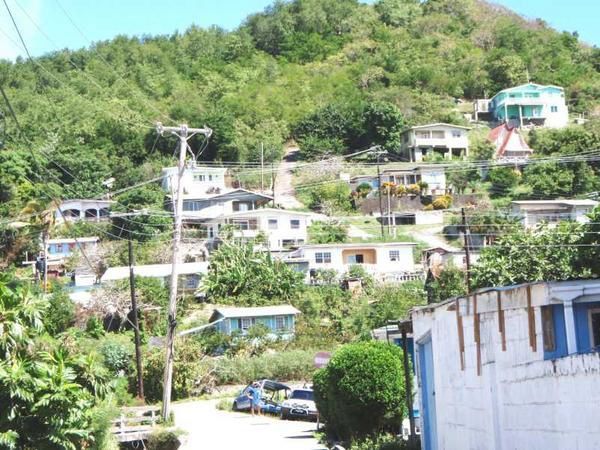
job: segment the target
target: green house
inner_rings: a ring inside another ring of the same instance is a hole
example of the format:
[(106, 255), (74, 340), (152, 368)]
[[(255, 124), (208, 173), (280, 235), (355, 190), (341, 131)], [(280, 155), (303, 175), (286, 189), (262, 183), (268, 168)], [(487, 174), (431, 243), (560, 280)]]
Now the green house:
[(289, 338), (293, 337), (295, 329), (295, 318), (301, 312), (290, 305), (275, 305), (277, 306), (253, 307), (244, 307), (218, 308), (214, 310), (210, 318), (210, 322), (217, 322), (215, 328), (221, 332), (229, 335), (237, 333), (246, 334), (250, 328), (256, 325), (262, 324), (269, 330), (272, 337), (278, 337)]

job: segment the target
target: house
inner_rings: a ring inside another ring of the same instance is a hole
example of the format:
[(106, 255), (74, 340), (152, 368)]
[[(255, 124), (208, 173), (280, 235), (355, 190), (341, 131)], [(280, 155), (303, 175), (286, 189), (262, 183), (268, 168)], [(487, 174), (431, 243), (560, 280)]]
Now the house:
[(100, 221), (109, 219), (109, 214), (110, 207), (116, 202), (109, 200), (79, 199), (71, 199), (62, 202), (55, 213), (55, 219), (56, 223), (62, 223), (66, 220), (73, 221), (83, 220), (90, 221)]
[(468, 156), (469, 144), (467, 133), (470, 128), (456, 125), (441, 123), (434, 123), (409, 128), (402, 133), (401, 138), (400, 155), (404, 160), (412, 162), (420, 162), (425, 160), (429, 160), (437, 156), (446, 160), (457, 159), (462, 159)]
[[(227, 169), (222, 167), (217, 167), (199, 166), (192, 163), (187, 165), (184, 171), (182, 179), (183, 189), (184, 195), (194, 196), (199, 198), (206, 197), (219, 193), (227, 189), (225, 177)], [(169, 167), (162, 169), (161, 175), (164, 177), (162, 181), (162, 186), (164, 190), (170, 193), (174, 193), (177, 191), (178, 167)]]
[[(406, 165), (396, 168), (386, 169), (381, 172), (381, 179), (382, 183), (390, 182), (398, 185), (407, 186), (417, 184), (421, 182), (426, 183), (427, 187), (423, 193), (427, 195), (446, 194), (446, 183), (445, 166), (438, 164), (416, 166), (412, 165)], [(350, 178), (349, 183), (352, 190), (356, 190), (361, 184), (368, 184), (373, 191), (378, 191), (379, 181), (377, 175), (360, 175)]]
[(314, 274), (321, 269), (333, 270), (339, 275), (347, 273), (351, 266), (359, 265), (378, 280), (383, 281), (398, 282), (421, 278), (421, 272), (415, 267), (413, 254), (416, 244), (411, 242), (395, 242), (391, 243), (349, 243), (305, 245), (290, 255), (290, 260), (298, 259), (308, 261), (309, 273)]
[[(266, 195), (245, 190), (246, 189), (232, 189), (208, 196), (201, 197), (194, 195), (185, 195), (183, 201), (183, 217), (185, 222), (203, 222), (224, 215), (240, 211), (250, 211), (261, 207), (272, 201), (272, 197)], [(173, 205), (170, 205), (171, 210)]]
[[(467, 260), (465, 250), (446, 246), (447, 247), (434, 247), (423, 250), (422, 254), (423, 256), (423, 263), (425, 272), (431, 271), (437, 277), (441, 271), (447, 267), (450, 266), (463, 270), (467, 269), (466, 264)], [(472, 264), (476, 263), (480, 256), (480, 252), (472, 250), (469, 253), (470, 263)]]
[(218, 331), (228, 335), (237, 334), (245, 335), (251, 327), (261, 324), (268, 328), (270, 337), (290, 338), (294, 336), (295, 330), (295, 320), (300, 311), (290, 305), (279, 305), (275, 306), (251, 307), (230, 307), (216, 308), (209, 319), (209, 323), (216, 322), (215, 327)]
[[(191, 263), (179, 263), (177, 269), (182, 289), (187, 290), (195, 290), (199, 287), (201, 278), (204, 274), (208, 273), (208, 262), (193, 262)], [(134, 266), (134, 275), (141, 277), (160, 278), (167, 284), (170, 279), (172, 271), (172, 264), (153, 264), (151, 265), (144, 265)], [(125, 279), (129, 279), (129, 266), (119, 266), (115, 267), (109, 267), (101, 277), (99, 282), (103, 283)]]
[(488, 140), (494, 144), (496, 148), (494, 156), (497, 159), (501, 160), (516, 161), (528, 159), (532, 155), (533, 151), (520, 133), (518, 128), (507, 123), (503, 123), (491, 130), (488, 136)]
[(431, 164), (429, 165), (424, 165), (394, 169), (387, 169), (382, 172), (382, 181), (386, 181), (391, 182), (397, 185), (402, 185), (407, 186), (412, 184), (425, 183), (428, 187), (422, 192), (427, 195), (446, 194), (446, 181), (445, 166), (437, 164)]
[(542, 222), (553, 224), (563, 221), (573, 221), (581, 223), (587, 223), (590, 219), (586, 216), (597, 206), (599, 202), (592, 200), (566, 200), (538, 200), (516, 201), (511, 202), (513, 215), (519, 217), (525, 227), (533, 227)]
[(82, 237), (75, 239), (66, 238), (64, 239), (49, 239), (47, 242), (48, 246), (47, 249), (48, 259), (59, 259), (64, 260), (73, 254), (73, 252), (81, 249), (86, 252), (94, 252), (97, 250), (100, 239), (97, 237)]
[(508, 122), (511, 126), (522, 127), (526, 125), (531, 125), (555, 128), (560, 128), (568, 125), (568, 109), (565, 99), (564, 88), (556, 86), (528, 83), (522, 85), (502, 90), (495, 95), (489, 102), (489, 109), (492, 120), (499, 123)]
[(262, 234), (266, 237), (268, 250), (279, 251), (305, 244), (308, 240), (308, 227), (314, 222), (327, 220), (326, 216), (319, 214), (268, 208), (254, 210), (233, 212), (218, 217), (206, 223), (209, 239), (218, 239), (220, 228), (224, 225), (231, 225), (235, 227), (234, 236), (239, 238), (254, 239)]
[(600, 280), (589, 280), (529, 283), (513, 286), (481, 289), (471, 295), (413, 309), (410, 314), (415, 343), (422, 431), (422, 448), (426, 450), (459, 449), (533, 449), (560, 450), (569, 448), (596, 449), (600, 442), (598, 415), (600, 398)]

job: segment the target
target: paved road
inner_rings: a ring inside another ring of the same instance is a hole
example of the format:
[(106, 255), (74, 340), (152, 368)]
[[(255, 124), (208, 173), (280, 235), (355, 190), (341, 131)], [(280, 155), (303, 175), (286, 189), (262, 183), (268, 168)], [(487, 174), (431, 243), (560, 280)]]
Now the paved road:
[(327, 450), (312, 437), (316, 426), (313, 422), (285, 421), (271, 417), (252, 417), (250, 414), (216, 410), (216, 400), (207, 400), (174, 404), (175, 419), (177, 427), (187, 432), (187, 442), (180, 450), (240, 449), (245, 450)]

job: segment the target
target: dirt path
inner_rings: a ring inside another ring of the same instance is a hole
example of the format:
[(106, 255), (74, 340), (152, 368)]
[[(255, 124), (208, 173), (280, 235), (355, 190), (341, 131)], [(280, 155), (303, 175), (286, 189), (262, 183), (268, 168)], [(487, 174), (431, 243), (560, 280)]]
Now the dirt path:
[(451, 248), (460, 249), (456, 245), (450, 244), (441, 236), (439, 235), (443, 230), (443, 226), (433, 226), (430, 228), (425, 230), (415, 231), (410, 231), (406, 233), (421, 241), (425, 242), (431, 247), (439, 247), (453, 249)]
[(327, 450), (312, 436), (316, 426), (313, 422), (285, 421), (270, 416), (254, 417), (247, 413), (238, 413), (216, 410), (217, 400), (206, 400), (173, 404), (176, 427), (187, 432), (187, 441), (179, 450), (222, 449), (265, 450)]
[(275, 203), (280, 205), (286, 209), (302, 208), (303, 204), (296, 199), (292, 181), (293, 176), (292, 171), (297, 163), (299, 148), (295, 146), (288, 147), (284, 156), (277, 170), (275, 182)]

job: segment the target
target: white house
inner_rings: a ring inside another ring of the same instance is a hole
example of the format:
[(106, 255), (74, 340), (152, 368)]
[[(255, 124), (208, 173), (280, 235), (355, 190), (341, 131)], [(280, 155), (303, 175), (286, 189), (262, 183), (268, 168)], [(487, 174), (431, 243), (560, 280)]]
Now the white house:
[(72, 255), (74, 251), (82, 249), (86, 252), (89, 251), (93, 252), (97, 249), (100, 239), (94, 236), (92, 237), (82, 237), (75, 239), (71, 238), (51, 239), (47, 240), (48, 248), (47, 246), (48, 257), (51, 258), (64, 259)]
[(216, 239), (219, 235), (220, 228), (224, 225), (233, 225), (236, 229), (233, 236), (252, 240), (262, 234), (267, 238), (267, 248), (272, 251), (279, 251), (305, 244), (308, 240), (308, 228), (313, 222), (327, 220), (326, 216), (319, 214), (268, 208), (236, 212), (223, 215), (206, 223), (209, 239)]
[(320, 269), (333, 269), (340, 275), (346, 273), (352, 265), (360, 265), (370, 274), (380, 281), (403, 281), (420, 278), (421, 273), (414, 263), (414, 253), (415, 243), (407, 242), (395, 242), (391, 243), (349, 243), (305, 245), (290, 255), (290, 261), (297, 259), (307, 261), (310, 273)]
[(402, 138), (400, 150), (400, 156), (406, 160), (412, 162), (420, 162), (438, 155), (448, 160), (455, 159), (462, 159), (468, 156), (469, 147), (468, 132), (470, 128), (456, 125), (441, 123), (433, 123), (409, 128), (402, 133)]
[(583, 200), (538, 200), (516, 201), (511, 202), (512, 208), (512, 214), (520, 218), (525, 227), (534, 227), (539, 223), (546, 222), (551, 224), (555, 224), (561, 221), (575, 221), (581, 223), (587, 223), (589, 219), (586, 215), (592, 211), (600, 202), (585, 199)]
[(463, 450), (538, 449), (551, 450), (600, 448), (600, 389), (600, 279), (556, 282), (543, 282), (479, 290), (472, 295), (414, 309), (411, 313), (413, 335), (415, 342), (421, 425), (422, 448), (426, 450), (459, 449)]
[(110, 208), (114, 203), (114, 201), (108, 200), (80, 199), (71, 199), (62, 202), (55, 213), (55, 219), (56, 223), (62, 223), (66, 220), (73, 221), (83, 220), (90, 221), (95, 221), (108, 220), (110, 213)]
[[(455, 267), (461, 270), (466, 270), (466, 263), (467, 261), (465, 249), (447, 247), (434, 247), (423, 250), (423, 263), (425, 271), (431, 271), (436, 277), (445, 268), (449, 266)], [(469, 256), (471, 265), (472, 264), (476, 263), (480, 256), (480, 252), (478, 251), (471, 250)]]
[[(182, 179), (184, 194), (201, 198), (210, 196), (220, 193), (226, 189), (225, 177), (227, 169), (220, 167), (213, 167), (201, 166), (191, 164), (185, 167)], [(178, 168), (176, 167), (162, 168), (162, 186), (165, 191), (172, 193), (177, 192)]]
[(438, 164), (431, 164), (429, 165), (424, 165), (394, 169), (387, 169), (382, 172), (382, 181), (387, 181), (392, 182), (397, 185), (402, 185), (406, 186), (423, 182), (427, 184), (427, 188), (424, 193), (427, 194), (445, 194), (447, 189), (446, 182), (446, 177), (445, 170), (446, 166)]
[(272, 201), (272, 197), (266, 195), (245, 190), (240, 188), (226, 190), (218, 194), (202, 197), (194, 195), (185, 195), (183, 201), (183, 214), (184, 220), (190, 222), (194, 221), (201, 222), (236, 212), (242, 212), (254, 210)]

